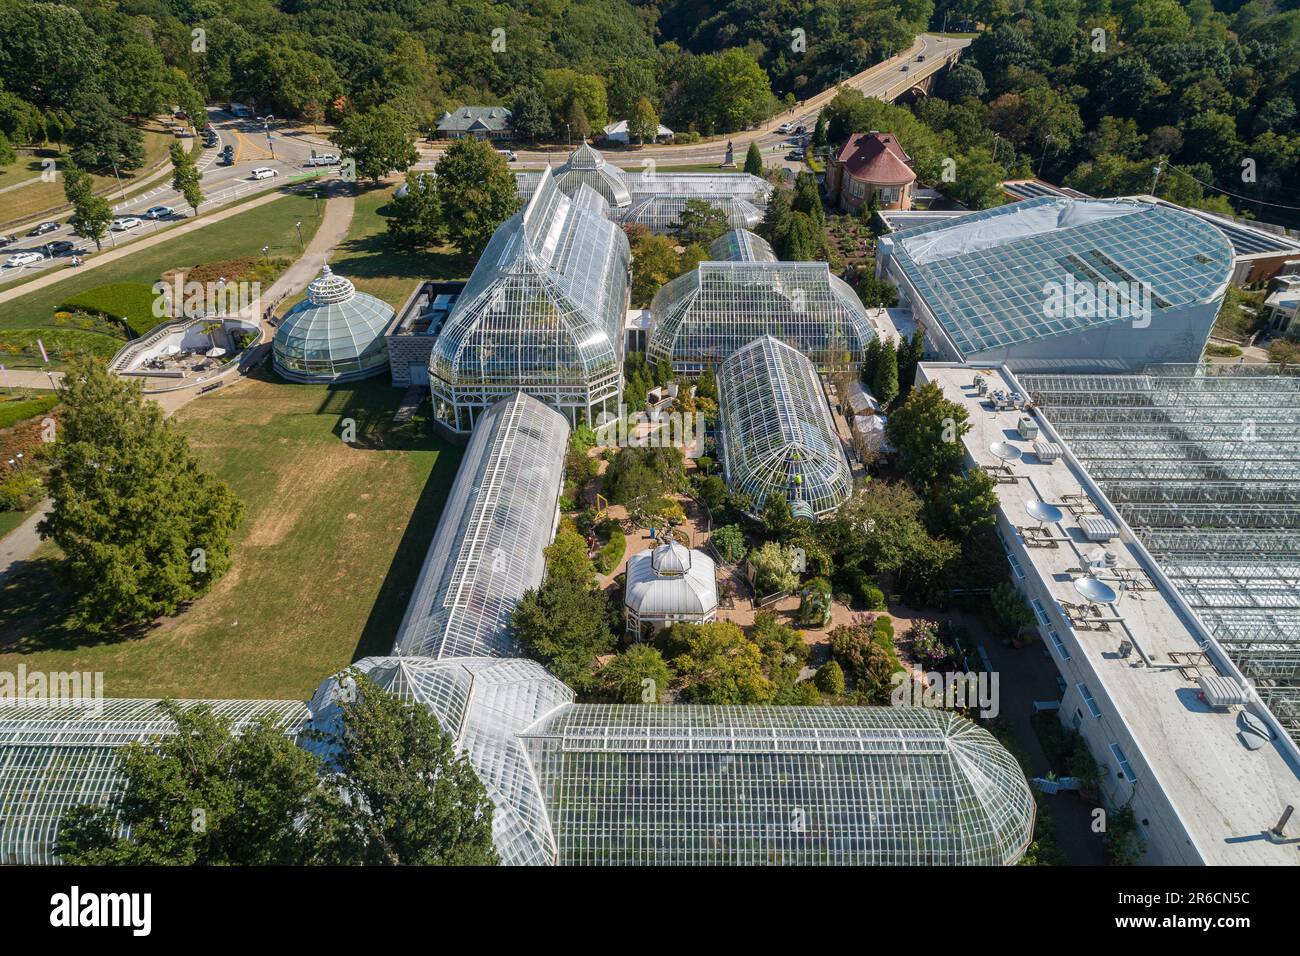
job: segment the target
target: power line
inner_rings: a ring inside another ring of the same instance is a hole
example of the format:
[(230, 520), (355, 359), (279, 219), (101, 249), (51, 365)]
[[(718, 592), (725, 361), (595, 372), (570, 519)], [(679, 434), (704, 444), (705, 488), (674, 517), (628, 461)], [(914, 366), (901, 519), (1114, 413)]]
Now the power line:
[(1263, 200), (1234, 193), (1207, 182), (1200, 180), (1188, 172), (1171, 163), (1165, 163), (1170, 168), (1207, 188), (1242, 201), (1293, 211), (1300, 211), (1300, 206), (1295, 206), (1269, 202)]

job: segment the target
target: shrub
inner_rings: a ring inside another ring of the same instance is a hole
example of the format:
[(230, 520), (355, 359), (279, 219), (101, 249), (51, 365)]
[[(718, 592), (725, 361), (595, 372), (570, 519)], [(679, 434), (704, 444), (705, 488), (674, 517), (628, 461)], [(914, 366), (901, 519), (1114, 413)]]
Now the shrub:
[(607, 522), (601, 529), (609, 528), (608, 535), (606, 542), (601, 547), (595, 559), (595, 565), (598, 572), (603, 575), (609, 574), (622, 560), (626, 547), (625, 535), (616, 525)]
[(711, 539), (714, 548), (725, 563), (736, 564), (745, 556), (746, 545), (744, 537), (739, 527), (732, 525), (724, 525), (714, 530)]
[(1035, 620), (1033, 613), (1018, 590), (1008, 582), (1003, 582), (992, 589), (990, 600), (994, 616), (1000, 626), (1015, 636), (1023, 628), (1033, 624)]
[(830, 660), (817, 670), (814, 678), (815, 686), (823, 693), (833, 696), (840, 696), (844, 694), (846, 686), (844, 673), (839, 663), (834, 660)]
[(20, 473), (11, 473), (0, 480), (0, 512), (22, 510), (34, 504), (44, 496), (44, 486), (41, 479)]

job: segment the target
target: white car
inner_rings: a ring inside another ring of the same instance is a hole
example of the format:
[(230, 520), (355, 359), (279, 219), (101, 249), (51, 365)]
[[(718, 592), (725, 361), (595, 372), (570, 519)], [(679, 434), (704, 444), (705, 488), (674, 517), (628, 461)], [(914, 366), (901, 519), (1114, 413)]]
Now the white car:
[(44, 260), (45, 256), (39, 252), (29, 251), (18, 252), (7, 259), (4, 266), (6, 268), (15, 268), (42, 261)]
[(143, 215), (147, 218), (153, 220), (157, 220), (169, 217), (175, 214), (172, 207), (164, 205), (160, 205), (149, 208)]
[(310, 157), (305, 161), (304, 166), (310, 167), (340, 165), (340, 160), (339, 156), (331, 154), (318, 154)]
[(278, 171), (272, 168), (266, 167), (258, 167), (251, 170), (251, 178), (257, 180), (275, 177), (278, 176)]
[(110, 227), (112, 231), (126, 231), (143, 225), (143, 221), (139, 218), (135, 217), (122, 217), (114, 220)]
[(790, 134), (794, 129), (794, 125), (788, 122), (780, 125), (776, 131), (778, 134), (785, 135)]

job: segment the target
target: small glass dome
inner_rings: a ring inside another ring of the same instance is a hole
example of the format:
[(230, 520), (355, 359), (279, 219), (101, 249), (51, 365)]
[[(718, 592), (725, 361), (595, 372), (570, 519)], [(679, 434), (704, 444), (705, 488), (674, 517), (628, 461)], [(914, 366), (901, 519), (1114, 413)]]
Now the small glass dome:
[(284, 378), (301, 382), (338, 382), (355, 380), (378, 374), (388, 366), (387, 348), (383, 333), (396, 314), (394, 309), (375, 297), (357, 292), (350, 281), (334, 274), (326, 264), (320, 276), (308, 286), (307, 298), (288, 312), (277, 329), (273, 341), (274, 368)]

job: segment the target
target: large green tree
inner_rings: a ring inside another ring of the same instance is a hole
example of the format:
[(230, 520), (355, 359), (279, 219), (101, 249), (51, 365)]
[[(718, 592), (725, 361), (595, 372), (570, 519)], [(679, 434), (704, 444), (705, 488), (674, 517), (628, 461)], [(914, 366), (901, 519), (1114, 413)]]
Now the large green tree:
[(463, 252), (470, 255), (478, 255), (483, 251), (495, 230), (520, 208), (515, 179), (505, 160), (489, 143), (466, 137), (452, 143), (437, 164), (437, 196), (447, 237)]
[(182, 194), (196, 217), (199, 212), (199, 207), (203, 201), (201, 186), (201, 173), (192, 155), (182, 142), (177, 141), (171, 144), (169, 151), (173, 170), (172, 187)]
[(958, 473), (962, 465), (965, 453), (961, 438), (970, 430), (969, 417), (964, 407), (946, 398), (937, 382), (929, 382), (912, 389), (907, 398), (890, 416), (886, 428), (887, 437), (900, 455), (903, 474), (918, 488), (945, 475)]
[(47, 484), (53, 506), (37, 528), (42, 536), (53, 540), (64, 553), (59, 569), (73, 596), (73, 615), (88, 632), (103, 633), (125, 624), (146, 624), (161, 615), (174, 614), (183, 603), (203, 595), (230, 567), (231, 537), (243, 514), (243, 505), (225, 484), (203, 471), (182, 432), (164, 418), (161, 407), (143, 396), (140, 384), (116, 378), (101, 362), (75, 358), (69, 365), (59, 390), (64, 410)]
[(348, 157), (354, 161), (357, 175), (377, 182), (394, 171), (404, 172), (419, 160), (418, 153), (412, 141), (413, 131), (409, 119), (391, 106), (382, 105), (371, 110), (346, 117), (330, 140)]
[(395, 244), (408, 249), (419, 249), (438, 244), (445, 236), (436, 183), (434, 177), (421, 173), (416, 173), (407, 177), (407, 189), (403, 195), (395, 197), (392, 203), (392, 213), (387, 220), (387, 229)]

